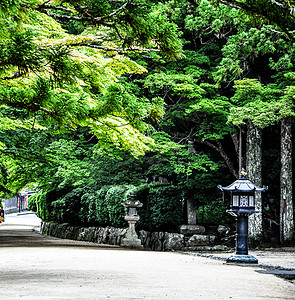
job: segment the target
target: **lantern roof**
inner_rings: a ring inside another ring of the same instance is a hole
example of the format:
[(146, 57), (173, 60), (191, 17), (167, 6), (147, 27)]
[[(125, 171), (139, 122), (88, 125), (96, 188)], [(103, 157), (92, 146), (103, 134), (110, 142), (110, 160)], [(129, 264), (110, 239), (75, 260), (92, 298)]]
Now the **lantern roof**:
[(246, 178), (246, 173), (244, 169), (242, 169), (240, 173), (240, 178), (228, 186), (224, 187), (223, 187), (220, 185), (216, 186), (223, 191), (233, 191), (250, 192), (255, 191), (260, 192), (264, 191), (268, 189), (268, 186), (258, 187)]

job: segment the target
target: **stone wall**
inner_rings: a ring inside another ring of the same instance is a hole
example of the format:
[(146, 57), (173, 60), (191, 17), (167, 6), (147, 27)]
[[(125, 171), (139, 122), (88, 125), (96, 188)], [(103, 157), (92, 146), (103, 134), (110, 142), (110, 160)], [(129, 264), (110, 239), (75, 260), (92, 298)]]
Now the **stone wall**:
[[(203, 234), (194, 234), (189, 236), (179, 233), (157, 232), (149, 232), (142, 230), (137, 234), (145, 250), (164, 251), (186, 250), (193, 251), (213, 251), (228, 250), (227, 245), (220, 245), (216, 242), (220, 240), (218, 236), (210, 234), (207, 235)], [(92, 242), (100, 244), (113, 245), (120, 246), (123, 238), (124, 238), (127, 232), (127, 228), (101, 227), (84, 227), (72, 226), (64, 224), (48, 223), (42, 222), (41, 227), (41, 233), (60, 238)]]

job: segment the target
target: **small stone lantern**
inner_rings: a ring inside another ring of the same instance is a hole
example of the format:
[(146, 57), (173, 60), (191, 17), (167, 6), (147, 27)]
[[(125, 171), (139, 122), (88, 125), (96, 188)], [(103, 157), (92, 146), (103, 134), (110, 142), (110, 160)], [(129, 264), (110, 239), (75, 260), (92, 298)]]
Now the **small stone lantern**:
[(244, 169), (241, 170), (239, 179), (234, 182), (230, 185), (226, 187), (219, 186), (217, 187), (223, 191), (231, 191), (230, 204), (230, 208), (227, 212), (237, 218), (237, 224), (236, 228), (237, 232), (236, 237), (236, 254), (229, 257), (227, 260), (228, 263), (244, 263), (255, 264), (259, 261), (253, 256), (248, 254), (248, 218), (251, 214), (259, 212), (255, 210), (255, 192), (261, 192), (267, 190), (268, 188), (266, 185), (261, 188), (257, 187), (253, 183), (246, 179), (246, 173)]
[(122, 241), (121, 247), (143, 249), (143, 247), (141, 244), (141, 240), (139, 239), (137, 234), (135, 230), (135, 226), (136, 222), (140, 219), (139, 215), (137, 213), (137, 208), (139, 208), (143, 206), (143, 205), (140, 201), (136, 200), (135, 199), (136, 196), (134, 191), (131, 191), (129, 195), (129, 199), (122, 203), (123, 206), (127, 208), (127, 214), (124, 219), (128, 222), (129, 226), (126, 236)]

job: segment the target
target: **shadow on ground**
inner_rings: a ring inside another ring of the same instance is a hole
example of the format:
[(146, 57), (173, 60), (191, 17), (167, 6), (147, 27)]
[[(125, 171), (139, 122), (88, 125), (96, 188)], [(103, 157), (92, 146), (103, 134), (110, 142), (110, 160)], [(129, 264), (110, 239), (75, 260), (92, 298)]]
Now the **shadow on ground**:
[(36, 231), (30, 228), (26, 229), (18, 229), (14, 227), (10, 229), (0, 229), (0, 248), (7, 247), (85, 247), (98, 248), (117, 249), (118, 251), (119, 247), (118, 246), (106, 245), (101, 245), (93, 243), (60, 239), (44, 235), (42, 235)]

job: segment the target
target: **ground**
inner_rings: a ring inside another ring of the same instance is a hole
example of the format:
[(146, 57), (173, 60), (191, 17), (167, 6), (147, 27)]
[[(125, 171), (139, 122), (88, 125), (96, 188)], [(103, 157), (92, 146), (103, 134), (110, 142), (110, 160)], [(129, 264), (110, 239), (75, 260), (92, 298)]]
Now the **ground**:
[[(270, 274), (260, 273), (264, 270), (261, 266), (249, 267), (244, 267), (233, 265), (226, 265), (222, 259), (229, 254), (216, 253), (211, 254), (160, 252), (124, 250), (117, 247), (102, 247), (92, 243), (64, 240), (40, 235), (37, 231), (40, 221), (33, 215), (15, 215), (5, 219), (6, 223), (0, 224), (0, 253), (1, 261), (0, 280), (1, 284), (0, 293), (1, 299), (118, 299), (124, 300), (129, 299), (295, 299), (295, 284), (289, 281)], [(280, 252), (276, 257), (275, 252), (262, 252), (250, 253), (257, 257), (260, 263), (269, 262), (275, 262), (273, 255), (281, 266), (294, 267), (295, 256), (293, 252), (287, 251), (283, 257)], [(206, 256), (210, 255), (217, 259), (211, 259), (200, 255)]]

